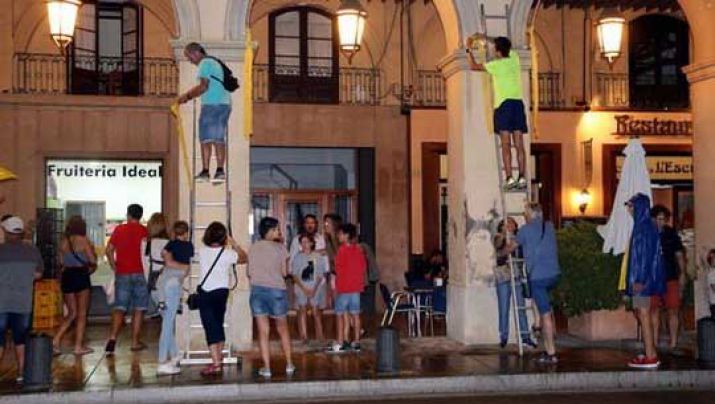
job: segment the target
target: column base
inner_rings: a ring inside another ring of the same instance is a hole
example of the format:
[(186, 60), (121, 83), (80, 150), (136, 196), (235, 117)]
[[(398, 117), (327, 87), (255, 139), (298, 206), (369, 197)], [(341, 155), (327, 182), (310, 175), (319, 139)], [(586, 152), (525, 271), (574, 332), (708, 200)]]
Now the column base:
[[(487, 284), (477, 284), (468, 286), (448, 285), (447, 336), (465, 344), (499, 344), (498, 319), (498, 308), (496, 292), (496, 288)], [(513, 330), (509, 335), (514, 338)]]

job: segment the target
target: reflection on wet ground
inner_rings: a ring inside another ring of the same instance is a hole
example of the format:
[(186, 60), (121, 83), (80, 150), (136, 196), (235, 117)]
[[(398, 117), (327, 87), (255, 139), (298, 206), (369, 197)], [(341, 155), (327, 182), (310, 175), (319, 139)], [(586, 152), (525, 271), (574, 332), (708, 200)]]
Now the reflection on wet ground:
[[(96, 391), (117, 388), (140, 388), (146, 386), (170, 386), (175, 385), (267, 382), (255, 374), (260, 366), (257, 350), (243, 353), (241, 366), (226, 364), (223, 375), (209, 378), (200, 377), (200, 366), (184, 366), (180, 375), (169, 377), (156, 377), (156, 354), (159, 329), (158, 321), (148, 323), (144, 336), (150, 348), (141, 352), (130, 352), (127, 331), (118, 343), (116, 357), (106, 359), (103, 350), (108, 325), (91, 325), (87, 338), (95, 352), (82, 357), (66, 354), (56, 357), (53, 364), (54, 391)], [(560, 349), (560, 364), (546, 368), (535, 363), (533, 359), (538, 352), (530, 352), (521, 359), (514, 349), (500, 350), (497, 346), (468, 347), (443, 337), (411, 339), (402, 337), (401, 342), (401, 369), (399, 374), (388, 377), (407, 378), (413, 377), (514, 374), (553, 372), (622, 371), (633, 351), (616, 347), (585, 347), (572, 343), (561, 343), (572, 347)], [(288, 379), (285, 375), (285, 362), (276, 343), (272, 347), (275, 354), (272, 360), (273, 377), (270, 382), (357, 379), (384, 377), (376, 374), (374, 339), (368, 337), (364, 342), (362, 352), (337, 355), (325, 353), (319, 344), (303, 344), (294, 340), (295, 351), (294, 359), (298, 372)], [(13, 355), (9, 349), (0, 367), (0, 395), (19, 391), (14, 381), (16, 374)], [(662, 369), (683, 370), (698, 368), (691, 350), (686, 349), (678, 355), (662, 354)], [(371, 329), (368, 335), (374, 335)]]

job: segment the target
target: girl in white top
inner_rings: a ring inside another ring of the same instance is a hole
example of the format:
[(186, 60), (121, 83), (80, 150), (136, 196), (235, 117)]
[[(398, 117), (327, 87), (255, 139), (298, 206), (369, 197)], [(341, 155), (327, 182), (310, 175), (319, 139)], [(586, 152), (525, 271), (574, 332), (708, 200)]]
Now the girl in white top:
[(164, 261), (162, 256), (162, 252), (169, 241), (166, 217), (161, 213), (153, 213), (147, 224), (147, 229), (148, 237), (143, 239), (140, 247), (143, 267), (145, 276), (148, 281), (152, 279), (152, 277), (156, 278), (164, 266)]
[(199, 310), (202, 323), (213, 362), (201, 371), (202, 376), (214, 375), (222, 373), (222, 352), (224, 347), (225, 335), (223, 326), (229, 290), (230, 273), (236, 263), (246, 263), (246, 254), (228, 234), (225, 226), (218, 222), (214, 222), (209, 225), (204, 234), (203, 240), (204, 246), (199, 249), (199, 259), (201, 272), (199, 280)]

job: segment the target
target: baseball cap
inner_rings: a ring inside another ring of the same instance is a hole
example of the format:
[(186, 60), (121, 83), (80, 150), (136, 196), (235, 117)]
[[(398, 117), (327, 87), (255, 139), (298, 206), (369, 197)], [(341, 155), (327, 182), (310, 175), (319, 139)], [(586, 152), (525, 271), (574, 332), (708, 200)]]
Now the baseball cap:
[(12, 216), (2, 221), (1, 227), (7, 232), (16, 234), (24, 232), (24, 225), (23, 220), (16, 216)]

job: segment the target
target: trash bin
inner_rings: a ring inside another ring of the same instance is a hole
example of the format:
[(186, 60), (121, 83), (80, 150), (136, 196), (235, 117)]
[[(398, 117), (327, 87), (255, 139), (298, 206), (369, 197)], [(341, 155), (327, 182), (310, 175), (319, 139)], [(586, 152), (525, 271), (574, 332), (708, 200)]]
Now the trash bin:
[(698, 320), (697, 327), (698, 362), (708, 365), (715, 365), (715, 318), (709, 317)]
[(52, 371), (51, 373), (53, 355), (52, 344), (52, 339), (49, 335), (42, 333), (33, 333), (27, 338), (25, 349), (25, 356), (24, 381), (23, 388), (28, 391), (44, 391), (49, 390), (52, 385)]
[(399, 371), (400, 365), (400, 360), (399, 333), (395, 328), (387, 326), (378, 328), (376, 345), (377, 365), (377, 373), (395, 373)]

